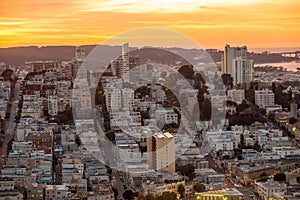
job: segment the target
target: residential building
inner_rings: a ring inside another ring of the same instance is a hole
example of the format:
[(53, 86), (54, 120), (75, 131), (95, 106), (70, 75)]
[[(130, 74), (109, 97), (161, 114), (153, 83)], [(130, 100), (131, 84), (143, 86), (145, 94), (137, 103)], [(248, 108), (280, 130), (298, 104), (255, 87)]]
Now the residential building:
[(274, 105), (275, 103), (275, 97), (273, 91), (268, 89), (263, 89), (265, 90), (256, 90), (255, 93), (255, 104), (260, 107), (264, 108), (265, 106)]
[(245, 101), (245, 91), (241, 89), (232, 89), (234, 90), (230, 90), (226, 91), (228, 92), (228, 100), (235, 102), (238, 104), (241, 104), (244, 99)]
[(247, 164), (245, 165), (241, 165), (236, 168), (236, 175), (237, 179), (239, 182), (243, 182), (252, 181), (260, 177), (261, 177), (262, 174), (264, 174), (268, 176), (272, 175), (275, 171), (275, 167), (272, 165), (268, 165), (264, 164), (260, 165), (255, 165)]
[(232, 75), (233, 61), (235, 59), (238, 57), (242, 57), (240, 58), (245, 59), (247, 58), (247, 48), (246, 46), (238, 47), (231, 47), (230, 45), (226, 45), (225, 48), (223, 57), (222, 68), (222, 73), (224, 74), (228, 74)]
[(50, 116), (57, 116), (58, 112), (58, 100), (57, 95), (50, 95), (52, 96), (48, 96), (48, 112)]
[(240, 192), (235, 188), (226, 188), (228, 189), (216, 190), (208, 191), (200, 193), (196, 193), (196, 199), (199, 200), (228, 200), (226, 199), (235, 200), (243, 200), (243, 194)]
[(20, 192), (16, 191), (0, 191), (0, 200), (23, 200), (24, 198), (22, 194)]
[(257, 191), (260, 197), (262, 197), (268, 199), (274, 197), (274, 193), (279, 193), (283, 194), (287, 191), (287, 187), (285, 183), (280, 183), (271, 179), (267, 180), (269, 181), (263, 182), (258, 182), (256, 183)]
[(28, 200), (44, 200), (45, 194), (44, 196), (45, 192), (44, 194), (44, 187), (46, 187), (42, 184), (32, 183), (34, 184), (30, 184), (26, 185), (26, 195)]
[(160, 109), (155, 111), (155, 118), (157, 122), (160, 122), (164, 124), (170, 124), (175, 123), (173, 124), (178, 124), (178, 114), (173, 111), (175, 110), (171, 109)]
[(165, 171), (170, 173), (174, 173), (175, 171), (175, 143), (173, 135), (172, 135), (168, 132), (164, 133), (160, 132), (153, 135), (148, 136), (147, 142), (148, 162), (150, 168), (155, 170), (158, 171)]
[(70, 195), (70, 193), (69, 188), (65, 185), (47, 185), (45, 189), (45, 200), (63, 200), (67, 199)]
[(5, 191), (10, 190), (14, 190), (14, 181), (13, 179), (8, 177), (6, 178), (1, 178), (0, 176), (0, 191), (4, 190)]
[(233, 60), (232, 61), (232, 71), (231, 75), (233, 78), (233, 84), (236, 85), (243, 85), (246, 83), (250, 83), (253, 79), (254, 67), (253, 60), (247, 59), (245, 59), (241, 57), (237, 57)]

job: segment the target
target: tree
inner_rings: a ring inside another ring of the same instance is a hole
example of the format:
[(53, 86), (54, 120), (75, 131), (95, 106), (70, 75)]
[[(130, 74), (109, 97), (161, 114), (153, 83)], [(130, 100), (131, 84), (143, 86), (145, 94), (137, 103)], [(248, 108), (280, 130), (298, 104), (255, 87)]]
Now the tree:
[(256, 181), (261, 182), (265, 182), (270, 178), (267, 176), (262, 176)]
[(185, 186), (184, 188), (183, 184), (180, 184), (178, 187), (178, 193), (179, 193), (181, 198), (184, 198), (185, 196)]
[(79, 136), (77, 135), (75, 135), (75, 142), (78, 147), (82, 145), (82, 143)]
[(1, 75), (4, 79), (6, 81), (10, 81), (13, 73), (13, 70), (9, 69), (5, 69), (2, 73), (2, 75)]
[(194, 72), (193, 65), (185, 65), (181, 67), (178, 71), (181, 75), (182, 73), (182, 76), (186, 77), (185, 78), (190, 80), (193, 79), (195, 71)]
[(273, 181), (283, 181), (281, 182), (286, 181), (286, 176), (284, 172), (279, 172), (275, 174), (273, 179), (275, 180)]
[(211, 103), (209, 99), (205, 99), (202, 105), (202, 108), (200, 112), (200, 119), (203, 120), (209, 120), (211, 119), (212, 109)]
[(114, 187), (112, 187), (112, 191), (113, 191), (115, 197), (119, 196), (118, 195), (118, 189)]
[(250, 106), (244, 99), (241, 104), (237, 106), (237, 112), (242, 112), (244, 110), (249, 108)]
[(206, 189), (205, 185), (201, 183), (196, 183), (193, 188), (195, 192), (204, 192)]
[(111, 175), (112, 173), (112, 168), (110, 166), (106, 165), (105, 166), (107, 169), (107, 173)]
[(245, 145), (245, 140), (243, 132), (240, 136), (240, 146), (242, 149)]
[(293, 117), (292, 117), (290, 118), (289, 119), (289, 124), (295, 124), (297, 122), (297, 118)]
[(262, 115), (266, 115), (266, 110), (263, 108), (259, 108), (259, 113)]
[(132, 200), (138, 195), (135, 193), (131, 190), (126, 190), (123, 194), (123, 198), (127, 200)]
[(229, 88), (232, 88), (233, 86), (233, 79), (230, 74), (224, 74), (221, 76), (224, 84), (226, 86)]
[(195, 174), (194, 175), (195, 167), (193, 165), (189, 164), (186, 165), (177, 167), (177, 170), (175, 171), (179, 171), (183, 176), (185, 176), (189, 177), (190, 180), (194, 178)]
[(155, 197), (153, 195), (149, 194), (147, 196), (146, 194), (145, 200), (155, 200)]
[(270, 121), (274, 121), (275, 119), (275, 114), (276, 113), (272, 112), (268, 114), (268, 118)]
[(105, 132), (106, 137), (111, 141), (114, 142), (115, 140), (115, 131), (111, 130), (107, 130), (109, 131)]
[(245, 91), (245, 96), (248, 101), (254, 104), (255, 102), (255, 90), (253, 86), (249, 86), (251, 87), (249, 89)]
[(177, 194), (173, 192), (162, 192), (164, 193), (160, 195), (155, 199), (158, 200), (177, 200)]

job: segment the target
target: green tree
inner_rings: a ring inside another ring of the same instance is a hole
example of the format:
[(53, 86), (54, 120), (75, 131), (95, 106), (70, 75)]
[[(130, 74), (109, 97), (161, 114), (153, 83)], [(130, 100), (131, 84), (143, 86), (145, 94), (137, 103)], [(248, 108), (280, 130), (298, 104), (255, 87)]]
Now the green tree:
[(185, 188), (183, 184), (180, 184), (178, 187), (178, 193), (179, 193), (181, 198), (184, 198), (185, 196)]
[(262, 115), (266, 115), (266, 110), (263, 108), (259, 108), (259, 113)]
[(251, 85), (249, 89), (245, 91), (245, 96), (248, 101), (254, 104), (255, 102), (255, 88), (252, 86)]
[(275, 180), (273, 181), (283, 181), (281, 182), (286, 181), (286, 176), (284, 172), (279, 172), (275, 174), (273, 179)]
[(242, 149), (245, 145), (245, 140), (243, 132), (240, 136), (240, 146)]
[(123, 198), (127, 200), (132, 200), (136, 197), (139, 196), (131, 190), (126, 190), (123, 194)]
[(164, 192), (155, 199), (157, 200), (177, 200), (177, 194), (173, 192)]
[(224, 74), (221, 76), (224, 84), (226, 86), (229, 88), (232, 88), (233, 86), (233, 79), (230, 74)]
[(297, 122), (297, 118), (293, 117), (292, 117), (290, 118), (289, 119), (289, 124), (295, 124)]
[(211, 103), (209, 99), (205, 99), (201, 107), (202, 107), (200, 111), (200, 119), (203, 120), (209, 120), (211, 119), (212, 109)]
[(250, 106), (244, 99), (241, 104), (237, 106), (237, 112), (242, 112), (244, 110), (249, 108)]
[(194, 170), (195, 172), (195, 167), (193, 165), (189, 164), (182, 166), (178, 166), (176, 171), (178, 171), (184, 176), (190, 177), (188, 178), (191, 180), (195, 177)]
[(111, 130), (109, 130), (105, 132), (106, 137), (111, 141), (114, 142), (115, 140), (115, 131)]
[(261, 182), (265, 182), (270, 178), (267, 176), (262, 176), (256, 181)]
[(13, 70), (9, 69), (5, 69), (2, 73), (2, 75), (1, 75), (4, 79), (6, 81), (10, 81), (13, 73)]
[(190, 80), (193, 79), (195, 71), (194, 72), (193, 65), (185, 65), (181, 67), (181, 68), (177, 71), (185, 77), (185, 78)]
[(149, 194), (147, 196), (146, 194), (145, 200), (155, 200), (155, 197), (153, 195)]
[(206, 189), (205, 185), (201, 183), (196, 183), (193, 188), (195, 192), (204, 192)]
[(75, 142), (78, 147), (82, 145), (82, 143), (79, 136), (77, 135), (75, 135)]
[(113, 191), (115, 197), (119, 196), (118, 195), (118, 189), (114, 187), (112, 187), (112, 191)]

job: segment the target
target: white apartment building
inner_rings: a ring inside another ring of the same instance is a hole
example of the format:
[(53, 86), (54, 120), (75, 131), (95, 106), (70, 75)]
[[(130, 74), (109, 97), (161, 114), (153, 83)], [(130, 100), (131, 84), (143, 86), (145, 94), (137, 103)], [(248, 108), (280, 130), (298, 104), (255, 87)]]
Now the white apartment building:
[(164, 109), (160, 110), (156, 110), (155, 113), (155, 118), (157, 122), (162, 122), (166, 124), (170, 124), (173, 123), (178, 124), (178, 114), (173, 111), (175, 110), (169, 109)]
[(272, 91), (268, 89), (263, 89), (265, 90), (256, 90), (255, 93), (255, 104), (260, 107), (264, 108), (266, 106), (270, 105), (274, 105), (275, 103), (275, 97), (273, 91)]
[(233, 77), (233, 82), (235, 85), (239, 84), (250, 83), (253, 79), (253, 72), (254, 74), (253, 66), (254, 68), (253, 60), (247, 59), (245, 59), (241, 57), (238, 57), (233, 60), (232, 61), (232, 72), (231, 76)]
[(118, 111), (121, 110), (122, 106), (122, 94), (120, 89), (113, 89), (105, 92), (106, 94), (106, 102), (107, 110), (110, 112), (114, 111)]
[(129, 88), (124, 88), (123, 87), (122, 92), (123, 108), (127, 110), (131, 111), (133, 110), (134, 96), (134, 90)]
[(129, 44), (127, 43), (122, 45), (122, 69), (121, 67), (122, 77), (123, 81), (128, 83), (129, 81)]
[(228, 100), (230, 100), (237, 103), (237, 104), (241, 104), (244, 99), (245, 101), (245, 91), (240, 89), (234, 89), (232, 90), (228, 90)]
[(56, 116), (58, 113), (58, 100), (56, 95), (50, 95), (52, 96), (48, 96), (48, 112), (50, 116)]

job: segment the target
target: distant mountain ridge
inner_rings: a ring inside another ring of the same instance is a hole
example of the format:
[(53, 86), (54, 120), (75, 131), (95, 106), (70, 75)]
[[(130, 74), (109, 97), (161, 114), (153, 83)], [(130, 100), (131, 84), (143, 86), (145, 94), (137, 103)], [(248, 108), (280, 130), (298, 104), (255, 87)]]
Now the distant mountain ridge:
[[(63, 61), (68, 61), (72, 60), (75, 56), (75, 50), (76, 46), (46, 46), (42, 47), (32, 46), (26, 47), (18, 47), (0, 48), (0, 62), (4, 62), (8, 65), (13, 65), (20, 66), (25, 64), (25, 62), (32, 61), (44, 61), (49, 60), (56, 61), (59, 63)], [(257, 63), (263, 63), (286, 62), (293, 61), (300, 59), (292, 58), (287, 58), (282, 56), (278, 54), (267, 54), (249, 53), (249, 58), (253, 59)], [(214, 61), (215, 62), (220, 62), (223, 51), (208, 51), (209, 54)], [(120, 48), (120, 46), (113, 46), (101, 45), (100, 48), (104, 48), (103, 51), (107, 53), (111, 50), (116, 50), (116, 48)], [(87, 56), (97, 45), (83, 45), (79, 46), (85, 49)], [(164, 64), (168, 64), (173, 62), (172, 58), (165, 58)], [(190, 54), (195, 54), (195, 50), (191, 49), (185, 49), (183, 50), (192, 53)], [(149, 50), (149, 56), (153, 56), (153, 52)], [(171, 48), (167, 48), (164, 50), (173, 49)], [(142, 59), (146, 59), (145, 55)], [(178, 48), (182, 50), (184, 49)]]
[[(76, 46), (50, 46), (40, 47), (34, 46), (30, 46), (28, 47), (16, 47), (4, 48), (0, 48), (0, 62), (4, 62), (9, 65), (22, 65), (26, 63), (24, 62), (31, 61), (35, 61), (37, 60), (42, 61), (51, 60), (59, 62), (63, 61), (67, 61), (70, 60), (75, 57), (75, 50)], [(81, 46), (86, 50), (86, 54), (87, 54), (97, 45), (83, 45), (85, 46)]]

